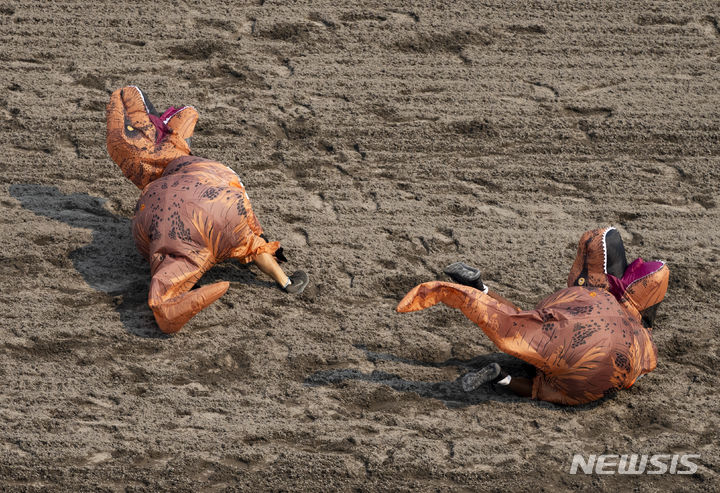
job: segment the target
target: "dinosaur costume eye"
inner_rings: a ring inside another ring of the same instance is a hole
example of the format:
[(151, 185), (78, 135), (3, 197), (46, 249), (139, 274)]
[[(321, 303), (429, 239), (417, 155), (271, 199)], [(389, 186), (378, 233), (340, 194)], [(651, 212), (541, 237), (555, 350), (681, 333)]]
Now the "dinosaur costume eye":
[(129, 131), (133, 131), (135, 130), (134, 127), (130, 126), (132, 125), (127, 125), (126, 128)]

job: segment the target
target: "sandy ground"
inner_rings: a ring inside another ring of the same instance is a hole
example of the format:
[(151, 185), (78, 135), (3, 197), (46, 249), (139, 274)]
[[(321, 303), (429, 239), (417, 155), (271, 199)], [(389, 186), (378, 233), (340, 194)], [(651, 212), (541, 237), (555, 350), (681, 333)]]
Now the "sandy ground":
[[(81, 491), (363, 490), (512, 491), (717, 491), (719, 482), (720, 200), (720, 8), (717, 2), (382, 2), (248, 2), (230, 8), (221, 2), (50, 2), (18, 0), (0, 6), (0, 489)], [(564, 284), (581, 232), (610, 223), (621, 229), (630, 258), (667, 259), (672, 281), (654, 333), (660, 356), (658, 369), (629, 390), (599, 404), (573, 409), (525, 400), (488, 389), (465, 395), (455, 380), (470, 368), (498, 360), (518, 372), (528, 369), (496, 350), (480, 330), (455, 311), (439, 307), (416, 314), (396, 315), (394, 305), (415, 283), (442, 278), (442, 266), (460, 259), (480, 266), (489, 285), (526, 308)], [(193, 152), (226, 163), (241, 175), (267, 234), (285, 245), (292, 269), (307, 269), (314, 283), (300, 298), (285, 295), (253, 267), (230, 263), (215, 267), (200, 283), (230, 280), (230, 291), (173, 337), (161, 337), (146, 305), (150, 269), (134, 248), (129, 226), (138, 192), (106, 154), (104, 108), (111, 90), (132, 83), (142, 87), (160, 110), (172, 104), (193, 104), (201, 112)], [(701, 453), (698, 472), (689, 476), (575, 476), (568, 474), (573, 453)]]

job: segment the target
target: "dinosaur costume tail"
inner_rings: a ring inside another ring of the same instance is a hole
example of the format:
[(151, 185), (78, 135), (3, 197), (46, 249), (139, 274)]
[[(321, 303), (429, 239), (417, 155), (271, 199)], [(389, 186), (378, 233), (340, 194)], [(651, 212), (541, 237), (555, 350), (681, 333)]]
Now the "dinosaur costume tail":
[(219, 282), (213, 284), (201, 287), (190, 292), (165, 301), (158, 299), (151, 299), (149, 303), (159, 327), (165, 333), (174, 333), (180, 330), (184, 324), (188, 322), (191, 318), (225, 294), (229, 287), (230, 282)]
[(148, 299), (148, 303), (153, 312), (158, 325), (164, 333), (174, 333), (179, 331), (191, 318), (225, 294), (229, 287), (229, 282), (218, 282), (189, 291), (211, 265), (208, 254), (202, 255), (195, 259), (159, 254), (155, 254), (151, 260), (151, 269), (153, 273)]
[(439, 303), (443, 303), (450, 307), (459, 309), (471, 320), (477, 324), (484, 324), (499, 316), (508, 316), (520, 313), (517, 309), (507, 304), (501, 303), (492, 298), (481, 291), (471, 287), (447, 282), (434, 281), (420, 284), (411, 290), (400, 302), (397, 307), (397, 311), (403, 313), (418, 311), (435, 305)]
[(421, 310), (433, 306), (438, 303), (443, 303), (453, 308), (460, 309), (466, 317), (478, 325), (499, 349), (509, 354), (536, 365), (541, 363), (542, 359), (523, 337), (528, 327), (542, 326), (542, 321), (534, 311), (521, 311), (509, 304), (497, 300), (472, 287), (445, 282), (435, 281), (421, 284), (412, 289), (398, 304), (397, 311), (403, 313)]

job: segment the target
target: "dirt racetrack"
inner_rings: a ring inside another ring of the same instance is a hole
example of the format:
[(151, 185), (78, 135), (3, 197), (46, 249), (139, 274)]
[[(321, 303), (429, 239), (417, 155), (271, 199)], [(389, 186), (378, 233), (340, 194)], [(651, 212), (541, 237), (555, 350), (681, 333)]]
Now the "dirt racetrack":
[[(720, 7), (717, 2), (632, 1), (348, 2), (186, 2), (49, 2), (20, 0), (0, 3), (0, 490), (17, 491), (417, 490), (422, 491), (717, 491), (719, 487), (720, 285)], [(496, 360), (520, 372), (527, 368), (500, 352), (461, 313), (442, 307), (404, 316), (393, 312), (397, 301), (418, 282), (442, 278), (442, 266), (460, 259), (480, 266), (489, 285), (526, 308), (564, 284), (581, 232), (610, 223), (620, 228), (630, 258), (666, 259), (671, 271), (670, 289), (655, 328), (659, 367), (630, 390), (592, 406), (565, 408), (484, 389), (467, 396), (455, 380), (470, 368)], [(283, 241), (292, 269), (306, 269), (313, 283), (301, 297), (287, 296), (254, 268), (229, 263), (215, 267), (200, 283), (231, 280), (230, 291), (173, 337), (160, 337), (146, 303), (150, 269), (134, 248), (129, 225), (139, 193), (106, 154), (104, 109), (111, 91), (129, 83), (142, 87), (160, 111), (172, 104), (191, 104), (201, 112), (192, 151), (227, 164), (240, 174), (269, 237)], [(701, 454), (693, 475), (569, 475), (571, 458), (575, 454)]]

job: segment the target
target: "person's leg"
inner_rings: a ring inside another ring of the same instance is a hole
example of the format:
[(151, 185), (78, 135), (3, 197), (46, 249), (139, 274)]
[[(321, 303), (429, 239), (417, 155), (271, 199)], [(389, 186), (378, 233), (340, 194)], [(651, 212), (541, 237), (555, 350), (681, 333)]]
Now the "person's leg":
[(254, 259), (255, 263), (260, 270), (274, 279), (281, 287), (285, 287), (288, 283), (289, 279), (277, 262), (275, 260), (272, 255), (265, 253), (261, 253)]
[(532, 395), (532, 380), (527, 378), (521, 377), (511, 377), (511, 379), (507, 386), (511, 391), (517, 395), (522, 397), (526, 397), (530, 398)]
[[(398, 303), (397, 311), (403, 313), (421, 310), (439, 303), (459, 309), (472, 321), (476, 323), (499, 349), (536, 367), (546, 364), (547, 358), (544, 354), (540, 353), (532, 342), (537, 334), (542, 332), (542, 320), (535, 311), (520, 311), (511, 303), (504, 299), (484, 294), (473, 288), (453, 283), (434, 281), (416, 286)], [(468, 391), (473, 390), (482, 384), (495, 382), (499, 385), (507, 385), (509, 389), (521, 396), (532, 397), (532, 381), (522, 377), (511, 377), (502, 371), (499, 365), (493, 363), (478, 371), (470, 373), (463, 378), (463, 388)]]
[(307, 274), (302, 271), (295, 272), (292, 276), (288, 277), (271, 254), (265, 253), (261, 253), (255, 257), (255, 263), (260, 270), (274, 279), (281, 288), (290, 293), (295, 294), (301, 293), (305, 288), (309, 281)]

